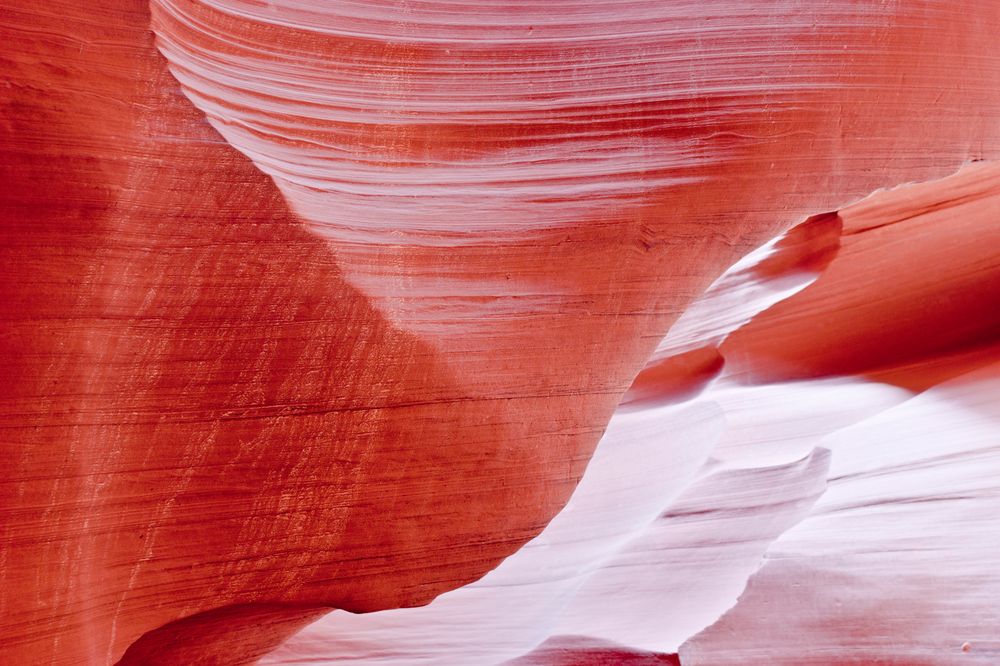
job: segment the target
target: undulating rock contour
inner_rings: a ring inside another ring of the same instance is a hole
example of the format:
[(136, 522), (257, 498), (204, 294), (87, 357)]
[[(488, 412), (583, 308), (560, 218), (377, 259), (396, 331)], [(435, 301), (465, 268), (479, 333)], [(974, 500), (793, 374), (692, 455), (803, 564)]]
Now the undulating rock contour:
[(0, 664), (90, 665), (285, 664), (897, 664), (996, 664), (1000, 659), (999, 413), (1000, 387), (1000, 5), (992, 0), (730, 0), (714, 3), (661, 0), (92, 0), (8, 0), (0, 10), (0, 368)]

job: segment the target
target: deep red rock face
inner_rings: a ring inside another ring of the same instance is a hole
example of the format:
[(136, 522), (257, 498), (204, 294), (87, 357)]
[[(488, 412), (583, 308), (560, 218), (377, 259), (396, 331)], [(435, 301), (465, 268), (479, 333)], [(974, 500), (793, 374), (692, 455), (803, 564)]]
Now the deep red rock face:
[[(995, 225), (1000, 168), (993, 164), (968, 167), (953, 177), (884, 192), (832, 214), (816, 216), (738, 262), (690, 306), (671, 329), (619, 407), (569, 503), (538, 536), (479, 581), (442, 595), (426, 607), (362, 615), (332, 614), (302, 631), (262, 660), (261, 664), (327, 664), (340, 659), (359, 664), (615, 664), (621, 663), (744, 664), (994, 664), (998, 657), (1000, 575), (996, 568), (1000, 411), (996, 338), (983, 345), (985, 323), (949, 344), (907, 349), (905, 342), (919, 337), (929, 318), (921, 313), (929, 294), (937, 294), (938, 310), (993, 289), (1000, 256), (994, 244), (974, 243), (961, 266), (951, 264), (955, 228), (975, 223), (977, 238), (987, 238)], [(869, 367), (856, 358), (856, 375), (817, 372), (841, 348), (823, 345), (826, 331), (851, 331), (863, 341), (893, 351)], [(939, 240), (903, 245), (920, 253), (920, 273), (891, 271), (901, 252), (899, 235), (918, 242), (928, 233)], [(768, 343), (775, 331), (802, 326), (788, 349)], [(913, 328), (886, 316), (910, 313)], [(801, 373), (791, 380), (776, 371)]]
[[(997, 318), (996, 167), (988, 166), (844, 207), (877, 188), (947, 176), (966, 161), (995, 159), (1000, 151), (1000, 4), (982, 2), (738, 1), (714, 4), (658, 1), (422, 2), (10, 0), (0, 12), (3, 154), (0, 158), (3, 477), (0, 482), (0, 664), (248, 664), (330, 609), (386, 613), (331, 615), (264, 659), (396, 663), (673, 663), (774, 663), (831, 663), (831, 659), (924, 659), (965, 631), (972, 659), (985, 659), (997, 618), (970, 586), (997, 582), (962, 527), (989, 532), (991, 485), (964, 464), (993, 458), (982, 438), (991, 431)], [(935, 587), (916, 558), (890, 577), (878, 578), (927, 526), (957, 525), (939, 562), (974, 562)], [(886, 533), (888, 496), (907, 507), (964, 498), (970, 510), (915, 513)], [(857, 533), (885, 535), (862, 544), (878, 563), (836, 544)], [(858, 608), (831, 616), (841, 580)], [(914, 440), (874, 455), (859, 444)], [(930, 467), (941, 474), (923, 482), (904, 472)], [(956, 433), (947, 451), (935, 448), (942, 432)], [(566, 506), (607, 427), (587, 477)], [(794, 623), (772, 610), (787, 598)], [(968, 627), (944, 619), (975, 616)]]

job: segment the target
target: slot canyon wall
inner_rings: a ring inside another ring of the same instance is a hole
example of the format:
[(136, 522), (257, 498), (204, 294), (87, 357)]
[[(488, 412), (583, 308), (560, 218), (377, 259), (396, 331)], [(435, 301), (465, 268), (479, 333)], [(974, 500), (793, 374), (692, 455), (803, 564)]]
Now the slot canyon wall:
[(0, 9), (0, 368), (0, 664), (162, 666), (197, 664), (536, 665), (995, 665), (1000, 657), (1000, 236), (1000, 4), (990, 0), (165, 0), (7, 0)]

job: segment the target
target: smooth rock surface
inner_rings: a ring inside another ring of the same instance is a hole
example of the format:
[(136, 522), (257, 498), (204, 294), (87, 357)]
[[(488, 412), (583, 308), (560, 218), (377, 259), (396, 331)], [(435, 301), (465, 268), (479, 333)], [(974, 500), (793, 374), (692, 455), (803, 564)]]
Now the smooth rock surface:
[[(422, 606), (449, 591), (478, 599), (459, 611), (464, 622), (501, 608), (469, 584), (535, 554), (546, 524), (581, 557), (563, 563), (573, 572), (598, 572), (668, 539), (702, 538), (661, 525), (674, 501), (716, 503), (715, 481), (785, 497), (789, 505), (768, 527), (736, 521), (758, 544), (730, 557), (735, 567), (698, 601), (703, 625), (726, 610), (769, 543), (817, 499), (824, 460), (839, 470), (838, 448), (804, 435), (794, 447), (740, 463), (748, 448), (726, 425), (724, 390), (752, 381), (799, 392), (792, 380), (850, 374), (844, 389), (888, 401), (991, 362), (996, 335), (995, 166), (840, 211), (879, 187), (948, 176), (965, 162), (1000, 157), (1000, 6), (991, 0), (890, 2), (781, 0), (705, 3), (640, 0), (321, 2), (317, 0), (8, 0), (0, 10), (0, 225), (1, 382), (0, 387), (0, 664), (247, 664), (332, 608), (363, 612)], [(587, 610), (604, 595), (597, 578), (580, 588), (579, 607), (533, 564), (543, 625), (492, 635), (472, 652), (443, 624), (405, 624), (440, 641), (407, 653), (381, 626), (392, 613), (434, 613), (438, 605), (360, 617), (338, 612), (310, 628), (309, 660), (338, 659), (340, 621), (371, 622), (353, 640), (398, 654), (399, 663), (474, 663), (480, 658), (572, 659), (573, 650), (654, 660), (695, 629), (606, 622)], [(595, 507), (578, 526), (566, 505), (605, 429), (640, 468), (616, 468), (577, 500)], [(867, 406), (844, 399), (842, 417), (798, 430), (831, 433), (857, 421), (861, 439), (885, 437)], [(708, 629), (681, 648), (681, 659), (736, 658)], [(974, 510), (989, 513), (988, 493), (963, 466), (941, 492), (970, 492)], [(988, 413), (968, 422), (961, 457), (987, 456)], [(765, 252), (773, 263), (736, 264), (744, 255), (812, 216), (814, 226)], [(645, 594), (678, 594), (668, 561), (630, 607), (648, 614)], [(706, 290), (713, 299), (748, 303), (695, 310), (669, 337), (668, 330)], [(787, 580), (784, 570), (765, 566), (745, 597), (753, 608), (755, 589)], [(935, 459), (931, 441), (898, 455), (903, 468)], [(633, 384), (638, 373), (670, 358), (673, 343), (692, 355)], [(932, 394), (948, 404), (972, 391), (960, 377)], [(962, 581), (945, 581), (969, 613), (982, 601)], [(888, 332), (867, 309), (874, 290), (885, 297)], [(822, 534), (783, 552), (810, 557), (827, 544)], [(969, 635), (980, 655), (986, 627), (940, 625)], [(278, 663), (301, 650), (298, 638), (264, 659)], [(737, 607), (721, 621), (755, 632)], [(775, 645), (761, 645), (769, 659), (792, 659)], [(875, 545), (889, 554), (901, 544), (889, 536)], [(969, 568), (990, 590), (989, 567)], [(730, 277), (749, 291), (716, 281), (734, 263)], [(859, 282), (859, 266), (886, 278)], [(619, 505), (610, 490), (644, 499)], [(948, 561), (970, 555), (959, 539)], [(744, 326), (757, 311), (798, 293)], [(852, 559), (843, 575), (863, 576)]]
[[(825, 359), (824, 330), (851, 331), (864, 341), (877, 333), (917, 338), (931, 315), (922, 312), (921, 291), (906, 288), (917, 278), (946, 306), (980, 294), (979, 307), (989, 311), (1000, 255), (995, 244), (969, 243), (966, 235), (987, 239), (997, 224), (1000, 166), (975, 164), (948, 178), (878, 193), (829, 217), (843, 221), (843, 238), (822, 243), (838, 252), (818, 266), (799, 240), (821, 237), (797, 227), (733, 267), (684, 313), (687, 324), (670, 332), (629, 394), (636, 399), (621, 404), (568, 506), (533, 541), (480, 581), (440, 597), (426, 607), (356, 617), (335, 613), (310, 626), (260, 662), (264, 664), (328, 664), (342, 658), (358, 664), (527, 664), (618, 663), (745, 664), (990, 664), (996, 661), (999, 633), (994, 600), (1000, 592), (1000, 574), (992, 555), (1000, 541), (996, 466), (997, 344), (982, 346), (978, 333), (954, 348), (943, 346), (898, 365), (895, 356), (861, 374), (768, 380), (771, 349), (756, 337), (795, 323), (802, 337), (782, 357), (806, 366)], [(853, 235), (860, 219), (911, 230), (925, 274), (893, 273), (900, 250), (895, 234)], [(894, 311), (912, 312), (916, 327), (879, 326), (878, 307), (858, 308), (869, 303), (896, 303)], [(721, 364), (706, 381), (698, 365), (670, 363), (691, 354), (688, 349), (715, 349)], [(701, 383), (688, 394), (667, 390), (684, 383), (684, 368)], [(701, 468), (681, 477), (664, 473), (670, 462)], [(952, 256), (951, 229), (967, 252), (965, 263)], [(711, 435), (690, 430), (711, 413), (715, 424)], [(808, 346), (807, 315), (820, 323)], [(519, 645), (525, 656), (504, 662)], [(588, 566), (564, 567), (583, 558)], [(829, 290), (833, 278), (843, 289)]]

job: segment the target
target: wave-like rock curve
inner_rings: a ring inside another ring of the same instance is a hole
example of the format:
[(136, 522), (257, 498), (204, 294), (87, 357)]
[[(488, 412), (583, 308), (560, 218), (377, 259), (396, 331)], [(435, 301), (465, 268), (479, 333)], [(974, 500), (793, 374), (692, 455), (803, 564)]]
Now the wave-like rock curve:
[[(585, 586), (567, 613), (540, 611), (545, 628), (479, 647), (476, 659), (516, 658), (553, 636), (542, 652), (565, 658), (569, 632), (593, 634), (586, 650), (653, 657), (724, 612), (772, 539), (814, 502), (838, 451), (804, 435), (783, 447), (753, 447), (732, 429), (739, 411), (746, 431), (765, 433), (782, 414), (753, 408), (770, 390), (829, 434), (907, 393), (988, 361), (994, 319), (975, 314), (992, 297), (993, 253), (968, 235), (989, 232), (988, 195), (970, 202), (945, 265), (958, 269), (967, 252), (977, 263), (949, 293), (949, 269), (905, 284), (932, 291), (963, 324), (938, 328), (928, 343), (884, 343), (849, 321), (841, 327), (870, 346), (838, 369), (867, 379), (824, 379), (802, 391), (772, 383), (741, 394), (738, 384), (766, 365), (757, 329), (776, 308), (742, 325), (759, 310), (794, 292), (834, 321), (843, 304), (822, 296), (829, 282), (847, 290), (836, 261), (857, 267), (905, 227), (923, 239), (909, 261), (930, 261), (948, 238), (948, 191), (992, 187), (961, 176), (936, 194), (942, 214), (923, 204), (914, 227), (865, 225), (852, 237), (844, 206), (879, 187), (945, 176), (969, 160), (1000, 158), (1000, 8), (993, 2), (734, 1), (721, 4), (566, 0), (555, 3), (474, 1), (360, 2), (202, 0), (9, 0), (0, 20), (3, 155), (0, 160), (3, 476), (0, 489), (0, 661), (19, 664), (244, 663), (257, 658), (316, 616), (335, 608), (358, 612), (421, 606), (447, 592), (479, 595), (488, 572), (498, 575), (539, 550), (525, 544), (551, 531), (584, 545), (557, 581), (532, 568), (537, 583), (552, 585), (670, 539), (703, 539), (690, 502), (716, 502), (715, 484), (771, 488), (784, 499), (772, 522), (736, 521), (755, 543), (711, 589), (698, 621), (650, 643), (588, 613), (602, 589)], [(610, 522), (575, 523), (566, 505), (605, 429), (628, 450), (654, 431), (669, 444), (643, 456), (674, 483), (652, 486), (624, 467), (610, 475), (635, 504), (598, 504), (589, 512)], [(792, 344), (775, 380), (837, 375), (836, 354), (810, 356)], [(848, 400), (824, 425), (810, 391), (877, 393), (876, 403)], [(741, 257), (810, 215), (836, 210), (763, 252), (771, 262), (739, 264)], [(788, 316), (779, 326), (807, 332), (809, 318)], [(671, 516), (683, 526), (635, 536)], [(871, 360), (890, 346), (892, 367)], [(461, 664), (474, 659), (445, 641)], [(890, 311), (907, 312), (905, 296)]]

